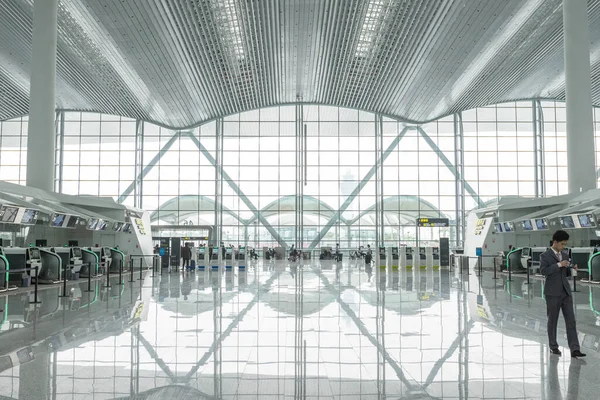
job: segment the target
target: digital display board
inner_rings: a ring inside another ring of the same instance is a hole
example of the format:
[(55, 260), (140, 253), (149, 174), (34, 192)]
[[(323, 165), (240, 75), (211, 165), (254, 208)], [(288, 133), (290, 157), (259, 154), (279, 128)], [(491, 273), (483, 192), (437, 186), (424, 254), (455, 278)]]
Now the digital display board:
[(146, 235), (146, 233), (142, 219), (138, 218), (136, 218), (135, 221), (136, 227), (137, 225), (138, 230), (141, 235)]
[(417, 221), (417, 226), (420, 227), (448, 227), (449, 225), (449, 219), (445, 218), (418, 218)]

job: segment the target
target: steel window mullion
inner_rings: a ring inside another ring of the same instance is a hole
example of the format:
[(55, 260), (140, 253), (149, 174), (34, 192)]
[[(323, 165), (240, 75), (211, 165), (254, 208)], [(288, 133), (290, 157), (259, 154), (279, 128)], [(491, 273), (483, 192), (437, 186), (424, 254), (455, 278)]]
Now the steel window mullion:
[(60, 117), (59, 133), (58, 131), (59, 137), (59, 153), (58, 174), (59, 172), (58, 181), (58, 193), (63, 193), (63, 180), (64, 158), (64, 135), (65, 113), (61, 112), (57, 114), (57, 121)]
[(544, 119), (543, 108), (540, 101), (536, 99), (535, 105), (537, 108), (538, 125), (537, 130), (537, 138), (536, 138), (538, 154), (538, 164), (536, 165), (536, 169), (539, 169), (537, 182), (540, 188), (540, 197), (545, 197), (546, 195), (545, 165), (544, 137)]

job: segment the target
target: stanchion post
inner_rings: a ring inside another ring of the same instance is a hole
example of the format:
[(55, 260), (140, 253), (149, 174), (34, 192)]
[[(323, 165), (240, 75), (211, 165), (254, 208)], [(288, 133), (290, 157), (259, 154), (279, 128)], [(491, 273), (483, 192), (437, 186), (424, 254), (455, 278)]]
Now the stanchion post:
[[(63, 294), (60, 296), (58, 297), (62, 297), (64, 298), (69, 297), (66, 292), (66, 281), (67, 283), (66, 274), (66, 270), (65, 268), (65, 273), (63, 279)], [(37, 279), (36, 280), (37, 282)]]
[(119, 268), (119, 285), (121, 285), (123, 283), (122, 278), (123, 267), (123, 263), (121, 261)]
[(573, 287), (572, 292), (579, 292), (576, 287), (576, 276), (572, 275), (574, 274), (572, 273), (573, 269), (571, 270), (571, 274), (573, 281)]
[(42, 302), (38, 300), (38, 272), (39, 268), (37, 265), (35, 268), (34, 266), (36, 281), (34, 287), (34, 300), (32, 303), (30, 300), (30, 304), (39, 304)]
[(107, 279), (105, 287), (107, 288), (111, 287), (110, 284), (110, 266), (108, 266), (104, 269), (106, 269), (106, 273)]
[(531, 285), (530, 278), (530, 268), (528, 265), (526, 269), (527, 275), (527, 280), (526, 285)]
[(494, 275), (493, 279), (495, 280), (499, 279), (497, 277), (497, 266), (496, 257), (494, 257), (493, 266), (494, 264)]
[(512, 282), (512, 268), (510, 262), (511, 261), (507, 259), (507, 263), (508, 265), (507, 267), (509, 275), (508, 278), (508, 282)]
[[(133, 261), (134, 260), (130, 259), (131, 267), (130, 275), (130, 279), (129, 281), (130, 283), (135, 282), (134, 275), (133, 265)], [(121, 260), (121, 263), (123, 263), (123, 260)]]
[(469, 262), (470, 257), (468, 256), (466, 257), (467, 263), (467, 275), (471, 275), (470, 270), (470, 260)]
[(91, 263), (88, 263), (89, 267), (88, 268), (88, 287), (86, 291), (87, 292), (92, 292), (95, 290), (91, 290)]
[(143, 279), (143, 273), (142, 269), (143, 257), (140, 257), (140, 281), (144, 280)]
[(463, 256), (459, 257), (459, 268), (460, 274), (462, 277), (463, 271), (463, 257), (461, 257)]

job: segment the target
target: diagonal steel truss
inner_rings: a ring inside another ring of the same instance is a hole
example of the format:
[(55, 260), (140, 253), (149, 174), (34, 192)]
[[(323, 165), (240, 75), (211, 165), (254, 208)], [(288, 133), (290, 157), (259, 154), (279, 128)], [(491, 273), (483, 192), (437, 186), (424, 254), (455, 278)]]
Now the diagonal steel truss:
[[(274, 228), (270, 224), (262, 214), (244, 193), (241, 189), (224, 170), (221, 162), (218, 166), (215, 159), (192, 132), (187, 132), (185, 133), (198, 148), (208, 161), (218, 170), (221, 177), (233, 190), (273, 237), (283, 248), (287, 247), (285, 242)], [(216, 199), (216, 202), (221, 203), (220, 199)]]
[[(428, 145), (455, 177), (464, 184), (464, 188), (480, 207), (485, 204), (470, 184), (465, 181), (460, 171), (449, 159), (425, 131), (419, 126), (406, 126), (402, 130), (383, 153), (376, 163), (367, 173), (311, 243), (308, 248), (313, 250), (334, 225), (341, 220), (341, 216), (373, 177), (377, 170), (397, 147), (402, 139), (409, 130), (416, 130)], [(204, 147), (193, 131), (177, 131), (169, 140), (135, 178), (132, 182), (118, 198), (118, 202), (122, 203), (133, 193), (141, 190), (141, 182), (160, 160), (165, 153), (169, 151), (176, 140), (183, 136), (189, 137), (199, 150), (217, 171), (218, 175), (228, 184), (265, 228), (282, 247), (286, 247), (286, 243), (247, 196), (243, 192), (235, 182), (217, 162), (210, 152)], [(220, 203), (220, 199), (215, 199), (216, 203)], [(142, 193), (136, 193), (140, 198)], [(462, 149), (455, 149), (455, 151), (462, 151)], [(600, 178), (600, 169), (597, 174)]]
[(394, 150), (409, 129), (414, 129), (414, 127), (405, 127), (383, 153), (381, 158), (376, 163), (367, 173), (352, 192), (346, 199), (339, 209), (335, 213), (325, 226), (321, 230), (309, 246), (309, 250), (313, 250), (328, 232), (340, 219), (341, 215), (350, 205), (375, 174), (378, 167), (384, 163), (387, 158)]

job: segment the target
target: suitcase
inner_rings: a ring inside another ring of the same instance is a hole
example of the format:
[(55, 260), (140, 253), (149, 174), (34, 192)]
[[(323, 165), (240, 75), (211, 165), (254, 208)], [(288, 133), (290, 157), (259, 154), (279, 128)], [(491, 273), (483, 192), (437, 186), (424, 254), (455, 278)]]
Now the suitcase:
[(194, 259), (190, 260), (190, 267), (191, 269), (195, 269), (196, 265), (196, 263)]

